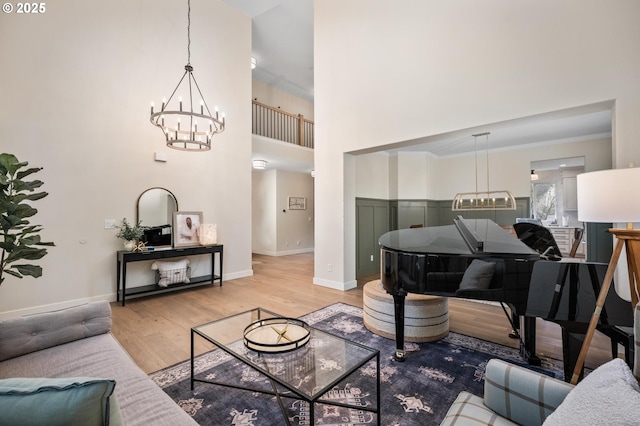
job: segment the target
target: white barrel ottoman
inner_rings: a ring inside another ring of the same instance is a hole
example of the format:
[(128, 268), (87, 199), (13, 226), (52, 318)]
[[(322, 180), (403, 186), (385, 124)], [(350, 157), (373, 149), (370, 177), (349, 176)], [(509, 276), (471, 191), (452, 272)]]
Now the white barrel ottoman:
[[(405, 341), (412, 342), (428, 342), (438, 340), (446, 337), (449, 331), (448, 298), (444, 297), (413, 294), (407, 294), (405, 301)], [(372, 332), (387, 338), (395, 339), (395, 325), (393, 297), (383, 289), (379, 280), (367, 282), (363, 289), (363, 317), (364, 325)]]

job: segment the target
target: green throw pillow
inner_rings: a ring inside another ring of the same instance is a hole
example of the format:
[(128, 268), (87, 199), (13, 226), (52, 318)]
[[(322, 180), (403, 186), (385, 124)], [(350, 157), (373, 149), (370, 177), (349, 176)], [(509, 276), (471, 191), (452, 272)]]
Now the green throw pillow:
[(72, 378), (13, 378), (0, 380), (0, 426), (9, 425), (105, 425), (122, 423), (118, 407), (113, 394), (116, 384), (114, 380), (80, 377)]

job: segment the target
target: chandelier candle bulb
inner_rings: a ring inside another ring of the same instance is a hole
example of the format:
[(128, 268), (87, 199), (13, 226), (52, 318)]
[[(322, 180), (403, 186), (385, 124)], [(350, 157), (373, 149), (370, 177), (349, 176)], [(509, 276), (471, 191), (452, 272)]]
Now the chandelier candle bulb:
[(154, 102), (152, 101), (150, 105), (151, 107), (151, 114), (155, 113), (154, 112)]

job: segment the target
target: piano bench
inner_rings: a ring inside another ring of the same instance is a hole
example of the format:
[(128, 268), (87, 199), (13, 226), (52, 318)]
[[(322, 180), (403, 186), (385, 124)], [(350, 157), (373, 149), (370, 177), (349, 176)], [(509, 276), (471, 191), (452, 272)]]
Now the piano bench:
[[(447, 336), (449, 331), (448, 298), (444, 297), (415, 294), (408, 294), (405, 300), (405, 341), (412, 342), (428, 342), (442, 339)], [(365, 284), (363, 291), (363, 318), (364, 324), (371, 332), (390, 339), (395, 339), (395, 322), (393, 297), (384, 290), (379, 280), (374, 280)]]
[(618, 344), (623, 344), (625, 355), (625, 360), (628, 366), (633, 370), (634, 368), (635, 349), (634, 334), (634, 327), (616, 326), (608, 325), (606, 326), (598, 326), (597, 330), (601, 332), (611, 339), (611, 344), (612, 358), (618, 358)]

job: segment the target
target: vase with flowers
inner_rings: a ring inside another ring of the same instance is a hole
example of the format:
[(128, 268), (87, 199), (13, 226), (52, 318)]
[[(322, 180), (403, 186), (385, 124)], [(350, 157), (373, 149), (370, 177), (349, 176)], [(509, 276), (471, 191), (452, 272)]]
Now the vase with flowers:
[(131, 225), (126, 218), (123, 218), (121, 222), (120, 226), (116, 226), (117, 231), (116, 237), (124, 240), (124, 249), (131, 252), (134, 248), (138, 240), (143, 236), (145, 228), (146, 227), (142, 226), (140, 220), (136, 225)]

